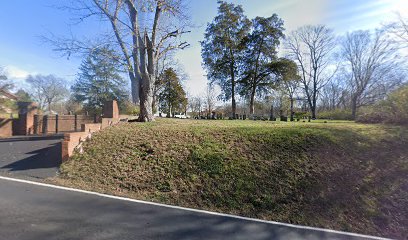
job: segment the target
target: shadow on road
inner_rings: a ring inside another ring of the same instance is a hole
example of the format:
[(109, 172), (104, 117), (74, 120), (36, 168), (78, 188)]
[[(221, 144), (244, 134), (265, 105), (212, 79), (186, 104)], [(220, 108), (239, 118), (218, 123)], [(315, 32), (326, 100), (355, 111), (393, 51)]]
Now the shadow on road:
[(42, 136), (38, 137), (18, 137), (6, 139), (0, 139), (0, 171), (12, 174), (17, 174), (39, 178), (45, 178), (55, 176), (62, 161), (61, 156), (61, 144), (62, 136)]
[(147, 204), (124, 201), (76, 192), (52, 189), (37, 186), (8, 182), (8, 184), (0, 184), (0, 189), (3, 199), (9, 199), (0, 203), (5, 211), (0, 211), (0, 216), (3, 220), (0, 226), (0, 239), (16, 240), (25, 239), (144, 239), (157, 240), (161, 239), (176, 240), (187, 240), (210, 239), (214, 240), (235, 239), (265, 240), (272, 239), (309, 239), (313, 240), (328, 239), (339, 239), (360, 240), (365, 238), (308, 229), (304, 229), (232, 218), (224, 216), (219, 216)]

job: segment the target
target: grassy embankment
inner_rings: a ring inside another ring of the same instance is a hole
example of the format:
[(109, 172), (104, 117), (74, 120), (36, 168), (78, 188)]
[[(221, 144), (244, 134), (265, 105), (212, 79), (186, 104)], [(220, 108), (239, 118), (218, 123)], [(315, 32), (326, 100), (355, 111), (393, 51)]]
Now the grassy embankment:
[(124, 123), (95, 134), (92, 140), (85, 144), (85, 153), (76, 155), (61, 167), (61, 176), (54, 180), (60, 184), (140, 199), (176, 205), (203, 209), (283, 222), (399, 238), (408, 237), (408, 128), (380, 125), (365, 125), (342, 121), (302, 123), (279, 123), (256, 121), (205, 121), (160, 119), (153, 123)]

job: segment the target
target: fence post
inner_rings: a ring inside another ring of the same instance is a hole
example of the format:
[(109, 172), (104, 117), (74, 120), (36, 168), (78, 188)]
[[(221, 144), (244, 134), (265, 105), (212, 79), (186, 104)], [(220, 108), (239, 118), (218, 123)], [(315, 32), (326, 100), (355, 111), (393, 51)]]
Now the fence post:
[(94, 114), (94, 123), (97, 123), (97, 114)]
[(48, 132), (48, 115), (45, 115), (43, 118), (43, 127), (42, 131), (43, 129), (42, 133), (44, 134), (47, 134)]
[(55, 116), (55, 122), (56, 120), (55, 125), (55, 132), (58, 133), (58, 124), (59, 116), (57, 113)]
[(34, 128), (33, 130), (34, 134), (38, 134), (38, 127), (39, 121), (38, 119), (39, 115), (34, 115), (34, 122), (33, 126), (34, 124), (33, 128)]
[(78, 125), (77, 118), (77, 114), (75, 114), (74, 117), (74, 125), (75, 131), (78, 131)]

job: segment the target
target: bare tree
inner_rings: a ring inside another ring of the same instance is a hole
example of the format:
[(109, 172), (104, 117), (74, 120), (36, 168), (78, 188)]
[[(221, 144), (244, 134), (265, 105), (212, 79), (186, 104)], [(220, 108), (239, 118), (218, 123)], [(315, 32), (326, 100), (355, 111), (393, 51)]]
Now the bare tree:
[[(151, 0), (147, 1), (137, 0), (94, 0), (88, 1), (82, 0), (78, 0), (76, 7), (70, 7), (71, 10), (80, 11), (83, 15), (79, 17), (79, 22), (91, 16), (96, 16), (108, 21), (113, 32), (113, 39), (109, 36), (101, 41), (101, 44), (117, 44), (119, 55), (111, 57), (124, 64), (131, 82), (132, 99), (134, 103), (140, 102), (140, 110), (139, 121), (154, 121), (153, 108), (153, 102), (154, 86), (157, 75), (158, 60), (168, 52), (177, 49), (183, 49), (189, 45), (185, 42), (181, 42), (179, 38), (182, 34), (187, 32), (185, 29), (187, 19), (183, 12), (185, 9), (184, 0)], [(65, 52), (68, 55), (81, 49), (88, 47), (86, 43), (77, 40), (67, 41), (62, 41), (56, 40), (52, 42), (57, 46), (57, 50)]]
[(352, 116), (355, 119), (358, 108), (363, 105), (370, 104), (384, 97), (387, 92), (392, 89), (402, 81), (404, 77), (404, 73), (399, 71), (401, 63), (398, 54), (398, 48), (392, 42), (387, 34), (383, 31), (377, 31), (373, 34), (368, 31), (355, 31), (346, 35), (342, 42), (341, 49), (341, 54), (346, 62), (346, 66), (351, 74), (347, 86), (349, 86)]
[(402, 15), (398, 14), (397, 17), (398, 18), (396, 22), (389, 24), (386, 28), (388, 31), (398, 38), (399, 42), (403, 44), (404, 47), (408, 47), (408, 19), (404, 18)]
[(187, 99), (189, 100), (188, 103), (191, 113), (192, 113), (192, 117), (196, 117), (200, 118), (201, 117), (202, 109), (204, 104), (202, 103), (204, 102), (202, 98), (199, 96), (193, 97), (191, 96)]
[(300, 81), (299, 79), (293, 78), (291, 79), (284, 79), (282, 82), (284, 92), (286, 93), (289, 98), (290, 104), (290, 120), (293, 121), (294, 119), (294, 106), (295, 94), (297, 93)]
[(26, 80), (31, 86), (31, 94), (34, 99), (38, 102), (40, 108), (43, 109), (47, 106), (48, 111), (52, 111), (51, 106), (55, 103), (64, 100), (68, 96), (69, 92), (65, 85), (66, 81), (53, 75), (46, 75), (48, 76), (40, 75), (34, 75), (36, 76), (29, 75)]
[(343, 99), (345, 93), (345, 89), (341, 86), (340, 81), (332, 81), (326, 85), (322, 90), (321, 97), (321, 107), (325, 110), (333, 110), (339, 107)]
[(334, 72), (330, 73), (328, 69), (330, 65), (331, 54), (336, 45), (335, 42), (335, 38), (332, 30), (323, 25), (312, 26), (308, 25), (291, 32), (286, 42), (286, 48), (290, 57), (298, 64), (299, 70), (301, 77), (301, 82), (312, 114), (312, 118), (316, 118), (316, 110), (318, 97), (321, 90), (325, 85), (334, 76)]
[(205, 101), (207, 113), (207, 116), (210, 116), (213, 111), (215, 107), (216, 101), (216, 96), (215, 92), (214, 87), (212, 84), (208, 84), (206, 90), (205, 97)]

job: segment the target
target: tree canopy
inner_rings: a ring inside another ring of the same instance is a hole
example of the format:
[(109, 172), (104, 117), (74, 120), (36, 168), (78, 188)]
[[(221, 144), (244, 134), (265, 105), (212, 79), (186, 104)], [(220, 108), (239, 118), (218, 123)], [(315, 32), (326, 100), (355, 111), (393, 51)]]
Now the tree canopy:
[(50, 113), (52, 109), (52, 104), (59, 102), (63, 100), (68, 96), (69, 92), (66, 86), (67, 83), (65, 79), (58, 77), (54, 75), (43, 75), (40, 74), (36, 75), (29, 75), (26, 80), (31, 86), (31, 97), (38, 103), (40, 108), (45, 110), (45, 106)]
[(312, 114), (312, 118), (316, 118), (317, 104), (319, 95), (323, 87), (330, 81), (334, 74), (327, 71), (330, 64), (331, 54), (336, 45), (335, 38), (333, 30), (324, 25), (308, 25), (299, 28), (296, 30), (291, 32), (286, 42), (286, 48), (289, 54), (289, 57), (295, 61), (298, 64), (301, 77), (301, 82), (310, 110)]
[(81, 22), (91, 17), (95, 17), (102, 22), (106, 21), (111, 31), (102, 33), (92, 37), (90, 42), (77, 39), (68, 39), (64, 38), (60, 39), (46, 39), (56, 46), (56, 50), (64, 53), (69, 56), (73, 53), (83, 53), (84, 48), (87, 51), (94, 49), (97, 46), (110, 45), (114, 45), (115, 54), (112, 58), (124, 65), (128, 76), (130, 80), (132, 100), (135, 104), (139, 103), (140, 109), (139, 120), (144, 122), (149, 121), (154, 121), (153, 104), (154, 87), (157, 75), (158, 61), (168, 52), (186, 48), (189, 44), (179, 37), (188, 31), (189, 21), (188, 16), (185, 12), (187, 7), (186, 0), (151, 0), (147, 1), (131, 0), (76, 0), (72, 6), (67, 6), (64, 8), (72, 11), (78, 16)]
[(221, 99), (225, 100), (232, 99), (232, 117), (235, 117), (236, 107), (236, 102), (237, 86), (240, 73), (240, 65), (242, 62), (244, 51), (243, 39), (247, 36), (250, 30), (251, 23), (245, 15), (241, 6), (221, 1), (218, 1), (219, 5), (218, 10), (218, 14), (211, 23), (208, 24), (206, 30), (204, 39), (201, 43), (202, 48), (201, 53), (203, 60), (203, 65), (207, 72), (207, 76), (211, 83), (216, 83), (221, 87), (222, 91)]
[(185, 113), (187, 106), (187, 100), (186, 93), (183, 88), (180, 82), (180, 79), (174, 69), (169, 68), (164, 71), (162, 79), (163, 83), (163, 90), (160, 92), (159, 97), (160, 107), (161, 111), (167, 113), (167, 117), (171, 117), (176, 113)]
[(83, 104), (85, 109), (88, 111), (96, 113), (100, 113), (105, 101), (117, 100), (120, 105), (129, 100), (129, 95), (126, 89), (126, 83), (120, 74), (123, 74), (122, 66), (112, 59), (113, 50), (106, 48), (101, 48), (90, 52), (86, 58), (83, 61), (80, 67), (80, 73), (79, 73), (75, 83), (71, 88), (74, 100)]
[(272, 16), (267, 18), (261, 17), (257, 17), (252, 20), (252, 30), (244, 40), (242, 44), (245, 48), (245, 53), (242, 66), (242, 77), (240, 80), (241, 95), (248, 96), (250, 100), (250, 114), (254, 114), (254, 103), (256, 94), (266, 93), (273, 85), (277, 83), (278, 80), (276, 72), (280, 70), (273, 68), (279, 65), (273, 64), (273, 62), (279, 61), (277, 55), (277, 49), (284, 34), (283, 22), (275, 13)]

